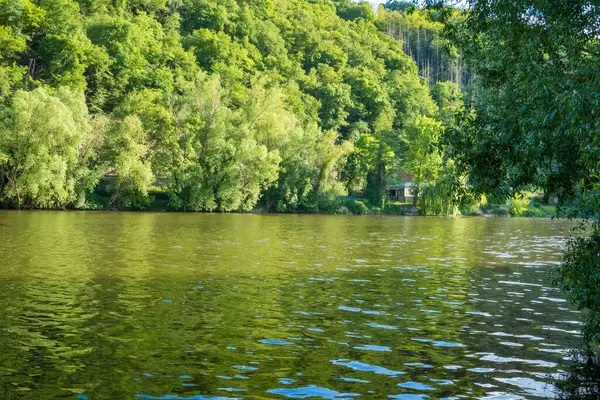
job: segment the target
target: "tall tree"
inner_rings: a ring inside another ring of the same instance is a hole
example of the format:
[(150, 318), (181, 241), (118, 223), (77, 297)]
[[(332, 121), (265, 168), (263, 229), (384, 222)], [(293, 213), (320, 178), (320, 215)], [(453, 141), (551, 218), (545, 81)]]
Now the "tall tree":
[(61, 208), (77, 201), (77, 196), (81, 194), (80, 184), (86, 181), (80, 170), (85, 167), (80, 162), (85, 143), (91, 133), (90, 120), (84, 100), (83, 95), (62, 88), (51, 94), (40, 88), (30, 92), (19, 91), (15, 95), (10, 106), (2, 112), (0, 131), (0, 171), (3, 185), (1, 193), (3, 198), (18, 208)]

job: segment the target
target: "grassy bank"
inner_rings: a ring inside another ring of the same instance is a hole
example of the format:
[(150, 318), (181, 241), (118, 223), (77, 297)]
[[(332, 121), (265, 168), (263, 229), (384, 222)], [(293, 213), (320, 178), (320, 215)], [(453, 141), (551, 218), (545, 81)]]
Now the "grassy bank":
[[(359, 197), (350, 197), (347, 196), (320, 200), (314, 207), (308, 207), (282, 212), (275, 210), (268, 210), (259, 204), (251, 213), (287, 213), (337, 215), (392, 215), (401, 216), (406, 215), (408, 210), (414, 214), (415, 208), (412, 203), (406, 203), (388, 200), (382, 208), (372, 204), (366, 199)], [(454, 208), (451, 212), (444, 214), (427, 212), (422, 205), (416, 207), (421, 215), (479, 216), (514, 217), (541, 218), (548, 218), (556, 215), (556, 206), (534, 202), (526, 204), (512, 201), (504, 204), (462, 204)], [(77, 208), (83, 210), (143, 211), (174, 212), (184, 212), (189, 210), (177, 208), (172, 206), (166, 193), (158, 188), (152, 191), (145, 201), (126, 204), (118, 206), (113, 203), (110, 196), (97, 194), (91, 197), (84, 207)]]
[[(259, 202), (255, 208), (248, 212), (260, 214), (273, 213), (317, 214), (332, 215), (392, 215), (401, 216), (405, 215), (456, 216), (486, 216), (509, 217), (546, 218), (555, 216), (557, 209), (556, 205), (545, 204), (530, 195), (526, 195), (519, 199), (514, 198), (504, 203), (483, 201), (465, 200), (457, 205), (451, 206), (445, 205), (440, 207), (440, 204), (445, 204), (444, 200), (437, 198), (422, 199), (415, 208), (412, 203), (399, 202), (392, 199), (387, 199), (382, 207), (377, 206), (360, 196), (334, 196), (308, 202), (308, 206), (298, 206), (294, 208), (287, 206), (282, 209), (272, 206), (267, 208), (263, 202)], [(86, 202), (82, 205), (67, 207), (63, 209), (90, 210), (136, 211), (171, 212), (181, 212), (194, 211), (173, 205), (165, 189), (159, 185), (151, 187), (147, 196), (133, 198), (128, 201), (123, 201), (115, 198), (111, 191), (110, 186), (106, 185), (95, 191), (86, 195)]]

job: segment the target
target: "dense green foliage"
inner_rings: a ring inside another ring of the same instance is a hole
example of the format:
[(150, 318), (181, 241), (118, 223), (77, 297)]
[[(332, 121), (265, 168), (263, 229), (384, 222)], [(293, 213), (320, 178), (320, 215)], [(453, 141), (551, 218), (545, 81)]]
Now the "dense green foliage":
[(589, 343), (600, 343), (600, 282), (597, 278), (599, 269), (598, 262), (598, 251), (600, 247), (600, 231), (595, 228), (589, 236), (575, 237), (570, 239), (564, 262), (559, 269), (560, 275), (557, 281), (570, 300), (580, 308), (586, 310), (585, 321), (582, 331), (584, 339)]
[[(270, 211), (318, 211), (332, 206), (330, 200), (343, 193), (364, 193), (375, 206), (384, 205), (387, 177), (405, 169), (423, 181), (434, 182), (441, 159), (436, 146), (448, 111), (439, 111), (413, 59), (403, 51), (403, 43), (385, 33), (392, 20), (426, 21), (424, 11), (382, 11), (377, 17), (369, 4), (342, 0), (269, 0), (265, 1), (203, 0), (168, 1), (164, 0), (0, 0), (0, 100), (4, 107), (0, 134), (0, 193), (4, 206), (20, 208), (54, 208), (97, 207), (98, 195), (108, 196), (108, 205), (120, 208), (145, 208), (151, 201), (151, 193), (168, 197), (169, 208), (184, 210), (251, 210), (258, 205)], [(456, 92), (436, 90), (436, 101), (451, 103)], [(419, 43), (420, 49), (431, 45), (431, 41)]]
[(452, 155), (470, 174), (472, 184), (480, 191), (508, 195), (533, 185), (544, 189), (546, 193), (556, 195), (564, 202), (575, 196), (583, 179), (583, 186), (589, 186), (597, 168), (599, 128), (598, 123), (600, 83), (596, 77), (600, 45), (598, 38), (598, 9), (589, 2), (581, 2), (572, 6), (559, 1), (538, 2), (527, 1), (516, 4), (491, 1), (473, 1), (467, 19), (455, 21), (449, 28), (454, 44), (458, 45), (476, 76), (476, 88), (473, 97), (473, 106), (476, 111), (467, 127), (454, 131), (455, 135), (447, 135)]
[(14, 201), (18, 207), (25, 206), (40, 208), (54, 207), (79, 201), (85, 190), (89, 188), (92, 172), (87, 167), (94, 144), (91, 120), (87, 112), (83, 96), (62, 88), (50, 95), (42, 87), (29, 92), (20, 91), (15, 94), (10, 106), (2, 112), (2, 126), (0, 130), (0, 163), (3, 173), (3, 194)]

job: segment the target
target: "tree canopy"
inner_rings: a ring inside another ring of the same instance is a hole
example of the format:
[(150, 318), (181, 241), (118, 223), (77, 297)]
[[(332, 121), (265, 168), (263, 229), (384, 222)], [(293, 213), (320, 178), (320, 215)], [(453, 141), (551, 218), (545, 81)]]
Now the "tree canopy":
[(96, 194), (107, 194), (111, 207), (142, 208), (149, 203), (149, 193), (163, 192), (171, 209), (217, 211), (250, 210), (258, 205), (273, 211), (318, 211), (320, 203), (341, 194), (369, 192), (375, 205), (384, 203), (387, 175), (404, 167), (402, 153), (413, 147), (407, 144), (405, 131), (415, 132), (428, 117), (434, 126), (441, 117), (428, 88), (436, 79), (422, 77), (413, 58), (405, 53), (406, 45), (384, 28), (393, 20), (418, 18), (399, 11), (374, 12), (370, 5), (349, 0), (243, 0), (122, 0), (0, 0), (0, 100), (5, 108), (0, 139), (0, 195), (4, 206), (42, 208), (95, 207)]

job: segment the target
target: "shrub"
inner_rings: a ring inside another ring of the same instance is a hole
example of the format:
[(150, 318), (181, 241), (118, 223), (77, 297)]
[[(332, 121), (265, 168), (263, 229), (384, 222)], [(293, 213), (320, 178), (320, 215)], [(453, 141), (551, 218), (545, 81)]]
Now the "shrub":
[(150, 195), (146, 195), (140, 193), (134, 194), (125, 199), (120, 202), (120, 206), (119, 208), (135, 210), (144, 210), (149, 209), (152, 205), (154, 201), (154, 196)]
[(110, 199), (108, 196), (103, 196), (94, 192), (86, 193), (85, 199), (85, 203), (81, 205), (80, 209), (90, 210), (94, 210), (107, 209), (109, 205)]
[(571, 302), (580, 310), (584, 310), (584, 324), (582, 328), (582, 334), (586, 343), (591, 346), (600, 346), (600, 264), (599, 260), (600, 248), (600, 228), (595, 224), (591, 235), (582, 237), (571, 237), (568, 242), (563, 264), (558, 269), (559, 276), (555, 282)]
[(369, 209), (363, 201), (359, 200), (348, 200), (344, 204), (352, 214), (360, 215), (364, 215), (369, 213)]
[(411, 208), (413, 204), (394, 202), (390, 203), (387, 203), (383, 209), (383, 213), (387, 215), (404, 215), (407, 208)]
[(485, 195), (482, 195), (478, 197), (472, 195), (468, 195), (463, 197), (461, 202), (458, 208), (462, 215), (472, 215), (480, 213), (487, 204), (487, 199)]
[(543, 210), (536, 207), (531, 207), (530, 205), (521, 215), (524, 217), (543, 218), (547, 216), (546, 212)]
[(447, 189), (447, 185), (440, 183), (433, 186), (428, 186), (423, 188), (419, 201), (419, 208), (427, 215), (455, 215), (458, 209), (458, 205), (451, 191)]
[(510, 201), (508, 211), (510, 215), (514, 217), (522, 215), (529, 207), (529, 199), (525, 196), (520, 196), (514, 195)]
[(337, 214), (339, 211), (341, 204), (341, 202), (336, 198), (322, 198), (318, 200), (318, 209), (320, 213), (333, 214)]
[(462, 203), (461, 203), (458, 209), (462, 215), (472, 215), (478, 213), (480, 210), (480, 206), (478, 202), (464, 202)]
[(497, 216), (508, 216), (509, 214), (509, 212), (507, 208), (503, 207), (499, 207), (495, 208), (492, 208), (490, 211), (491, 214)]

